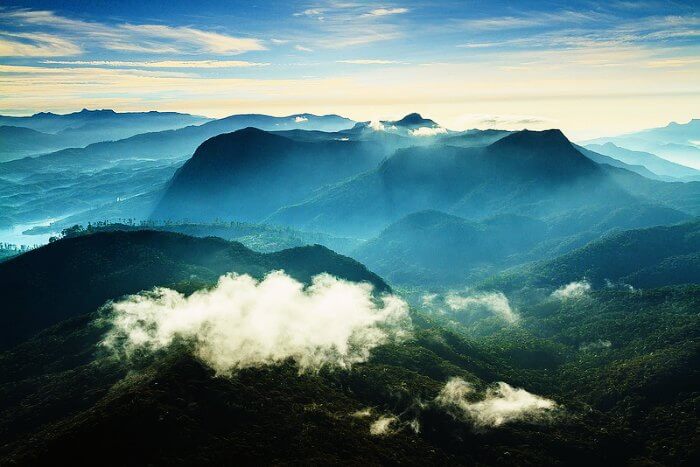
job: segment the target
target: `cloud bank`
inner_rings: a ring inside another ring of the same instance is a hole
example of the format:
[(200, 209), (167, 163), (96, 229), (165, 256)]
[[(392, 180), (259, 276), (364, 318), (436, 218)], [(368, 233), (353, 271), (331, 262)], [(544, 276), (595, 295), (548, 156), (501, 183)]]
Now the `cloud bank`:
[(519, 320), (519, 316), (512, 308), (507, 297), (501, 292), (488, 292), (464, 297), (452, 292), (446, 296), (445, 301), (446, 305), (453, 311), (472, 311), (485, 310), (501, 318), (510, 323), (514, 323)]
[(434, 401), (456, 417), (470, 421), (478, 428), (484, 428), (497, 427), (513, 421), (536, 421), (545, 419), (557, 405), (554, 401), (535, 395), (523, 389), (513, 387), (504, 382), (500, 382), (485, 391), (482, 399), (474, 402), (470, 400), (476, 396), (476, 392), (471, 384), (458, 377), (453, 377), (445, 385)]
[(127, 357), (141, 350), (151, 351), (167, 347), (178, 338), (192, 342), (197, 356), (220, 375), (230, 374), (237, 369), (275, 363), (291, 358), (298, 364), (300, 371), (316, 371), (326, 364), (344, 368), (367, 359), (372, 349), (395, 338), (406, 336), (410, 323), (407, 304), (395, 296), (387, 295), (378, 300), (372, 298), (372, 285), (349, 282), (326, 274), (315, 275), (310, 286), (306, 286), (278, 270), (259, 281), (247, 275), (223, 275), (212, 289), (199, 291), (187, 297), (173, 290), (160, 288), (112, 304), (108, 313), (113, 326), (103, 342), (106, 346)]
[(554, 298), (561, 300), (577, 299), (586, 296), (591, 290), (591, 286), (589, 282), (585, 280), (572, 282), (561, 287), (554, 291), (551, 295)]
[(441, 134), (447, 134), (447, 129), (440, 127), (422, 127), (415, 129), (411, 130), (410, 133), (412, 136), (423, 137), (435, 136)]

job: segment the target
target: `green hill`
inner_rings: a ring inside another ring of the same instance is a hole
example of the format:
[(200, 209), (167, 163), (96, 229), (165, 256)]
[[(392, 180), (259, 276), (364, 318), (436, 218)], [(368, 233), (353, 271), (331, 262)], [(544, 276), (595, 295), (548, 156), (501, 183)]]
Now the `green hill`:
[(525, 287), (540, 288), (556, 288), (571, 282), (586, 279), (596, 288), (604, 287), (607, 282), (628, 284), (634, 287), (642, 287), (647, 288), (678, 284), (700, 284), (700, 264), (697, 260), (700, 249), (700, 221), (696, 221), (672, 226), (663, 226), (612, 233), (571, 252), (552, 260), (540, 262), (518, 268), (486, 281), (486, 285), (501, 290), (513, 290)]
[(107, 300), (159, 286), (171, 286), (187, 291), (215, 282), (218, 277), (227, 272), (247, 273), (259, 277), (271, 270), (283, 269), (292, 276), (304, 281), (321, 272), (327, 272), (350, 280), (371, 282), (379, 291), (389, 289), (380, 278), (352, 259), (337, 254), (321, 246), (301, 247), (268, 254), (257, 253), (236, 242), (230, 242), (216, 238), (196, 238), (170, 232), (142, 231), (121, 232), (115, 230), (61, 240), (0, 263), (0, 294), (5, 302), (0, 317), (0, 340), (2, 348), (6, 348), (59, 321), (95, 310)]

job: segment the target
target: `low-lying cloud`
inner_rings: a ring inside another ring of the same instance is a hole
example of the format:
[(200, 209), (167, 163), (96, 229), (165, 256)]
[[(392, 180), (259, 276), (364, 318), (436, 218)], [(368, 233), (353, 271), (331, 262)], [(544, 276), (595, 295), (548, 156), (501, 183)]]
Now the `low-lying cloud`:
[(435, 402), (456, 417), (472, 422), (476, 428), (484, 428), (497, 427), (513, 421), (541, 421), (547, 418), (558, 405), (553, 401), (539, 396), (520, 388), (515, 388), (502, 381), (486, 390), (480, 399), (476, 400), (476, 391), (471, 384), (458, 377), (453, 377), (445, 385), (436, 398)]
[(561, 287), (554, 291), (551, 295), (554, 298), (561, 300), (565, 300), (581, 298), (587, 295), (591, 290), (591, 286), (589, 282), (585, 280), (572, 282)]
[(410, 130), (410, 135), (418, 137), (429, 137), (447, 133), (447, 129), (440, 127), (420, 127), (416, 129)]
[(393, 432), (393, 426), (399, 422), (398, 418), (394, 416), (383, 416), (374, 421), (370, 426), (370, 434), (377, 436), (380, 436), (390, 434)]
[(128, 357), (136, 352), (162, 349), (179, 339), (192, 342), (197, 356), (220, 375), (229, 374), (237, 369), (275, 363), (291, 358), (298, 364), (300, 371), (316, 371), (326, 364), (344, 368), (367, 359), (372, 349), (393, 339), (405, 336), (410, 326), (407, 303), (394, 295), (386, 295), (379, 299), (373, 298), (371, 284), (350, 282), (325, 274), (316, 275), (308, 287), (278, 270), (259, 281), (247, 275), (223, 275), (213, 288), (196, 292), (187, 297), (171, 289), (159, 288), (112, 304), (108, 314), (113, 326), (104, 340), (105, 345)]
[(372, 120), (374, 121), (370, 121), (368, 125), (372, 130), (377, 131), (385, 131), (385, 127), (383, 123), (382, 122), (377, 120)]
[(519, 316), (510, 305), (508, 298), (501, 292), (486, 292), (467, 296), (462, 296), (455, 293), (448, 294), (445, 298), (446, 305), (453, 311), (474, 311), (485, 310), (501, 318), (510, 323), (514, 323), (519, 320)]

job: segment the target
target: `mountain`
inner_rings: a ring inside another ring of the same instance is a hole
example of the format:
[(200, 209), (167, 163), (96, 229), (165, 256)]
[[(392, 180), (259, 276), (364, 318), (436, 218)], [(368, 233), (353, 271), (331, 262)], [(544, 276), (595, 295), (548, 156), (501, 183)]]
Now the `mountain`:
[(656, 203), (684, 212), (693, 216), (700, 216), (700, 182), (696, 181), (683, 182), (661, 181), (649, 179), (632, 172), (614, 167), (601, 166), (606, 173), (620, 186), (633, 195), (639, 198), (648, 200), (649, 202)]
[(70, 144), (70, 139), (62, 136), (44, 133), (28, 128), (12, 126), (0, 126), (0, 162), (4, 162), (40, 152), (46, 152), (58, 150)]
[(371, 282), (380, 292), (389, 289), (380, 278), (352, 259), (341, 256), (321, 246), (295, 248), (268, 254), (257, 253), (238, 243), (215, 238), (197, 238), (169, 232), (143, 231), (114, 231), (67, 238), (30, 251), (0, 263), (0, 293), (4, 304), (0, 319), (0, 347), (7, 348), (60, 321), (95, 310), (107, 300), (159, 286), (178, 286), (186, 290), (215, 282), (218, 277), (228, 272), (246, 273), (258, 277), (268, 271), (282, 269), (299, 280), (308, 281), (312, 275), (326, 272), (355, 281)]
[(25, 173), (44, 170), (48, 167), (54, 170), (72, 169), (93, 170), (111, 165), (115, 162), (130, 159), (158, 158), (163, 159), (188, 157), (204, 141), (214, 136), (248, 127), (254, 127), (265, 130), (288, 130), (297, 128), (338, 130), (352, 126), (353, 122), (337, 115), (316, 116), (309, 114), (300, 114), (284, 117), (277, 117), (255, 114), (234, 115), (195, 126), (188, 126), (178, 129), (144, 133), (120, 140), (95, 143), (82, 148), (66, 149), (38, 157), (20, 159), (0, 165), (0, 173)]
[(599, 164), (605, 164), (610, 166), (624, 169), (628, 171), (636, 173), (644, 177), (655, 180), (675, 180), (673, 177), (663, 177), (653, 172), (643, 165), (634, 165), (609, 156), (610, 155), (604, 155), (589, 148), (576, 145), (577, 150), (590, 159)]
[(420, 114), (416, 113), (410, 113), (405, 116), (401, 119), (396, 121), (386, 123), (399, 127), (411, 128), (430, 127), (438, 127), (439, 125), (430, 119), (423, 118)]
[(377, 234), (391, 223), (412, 212), (433, 209), (468, 218), (477, 218), (509, 213), (538, 217), (554, 215), (582, 207), (618, 206), (640, 202), (621, 188), (595, 163), (578, 152), (559, 130), (550, 130), (542, 132), (522, 131), (508, 135), (485, 147), (467, 148), (439, 145), (401, 149), (376, 169), (319, 192), (303, 203), (281, 209), (269, 218), (267, 222), (291, 225), (306, 229), (365, 238)]
[(165, 130), (203, 123), (212, 119), (194, 115), (171, 112), (159, 112), (155, 111), (143, 112), (116, 112), (110, 109), (98, 110), (83, 109), (82, 111), (68, 114), (56, 114), (49, 112), (44, 112), (24, 117), (0, 116), (0, 125), (7, 125), (32, 129), (44, 133), (70, 135), (86, 137), (91, 133), (101, 133), (101, 140), (114, 139), (121, 139), (139, 133)]
[(522, 216), (504, 215), (477, 222), (435, 211), (422, 211), (409, 215), (390, 225), (377, 236), (354, 251), (352, 255), (394, 284), (408, 284), (426, 286), (436, 284), (464, 284), (472, 277), (484, 276), (494, 272), (495, 267), (508, 263), (508, 257), (528, 250), (546, 238), (549, 229), (544, 222)]
[(219, 218), (247, 221), (259, 221), (281, 207), (298, 202), (311, 195), (313, 191), (326, 185), (335, 183), (375, 167), (386, 155), (382, 146), (362, 142), (330, 140), (320, 141), (298, 141), (253, 128), (247, 128), (235, 132), (217, 136), (206, 141), (199, 146), (193, 155), (174, 176), (153, 215), (152, 219), (189, 219), (209, 221)]
[(595, 288), (605, 287), (608, 283), (630, 285), (636, 288), (651, 288), (671, 285), (700, 283), (700, 221), (694, 221), (672, 226), (661, 226), (613, 233), (553, 260), (536, 263), (512, 270), (486, 282), (486, 286), (506, 291), (524, 288), (543, 288), (552, 290), (572, 282), (586, 280)]
[(650, 153), (641, 151), (634, 151), (619, 147), (609, 142), (604, 144), (590, 144), (585, 147), (591, 150), (612, 157), (627, 164), (631, 164), (640, 165), (645, 167), (656, 174), (679, 179), (696, 179), (700, 178), (700, 171), (689, 167), (674, 163)]
[[(0, 354), (0, 463), (4, 465), (92, 464), (111, 465), (222, 465), (234, 458), (240, 463), (455, 465), (694, 465), (700, 453), (694, 438), (697, 427), (698, 352), (700, 287), (680, 286), (630, 292), (623, 289), (594, 290), (579, 300), (548, 300), (518, 304), (516, 325), (492, 315), (470, 322), (470, 310), (410, 311), (410, 333), (375, 347), (352, 366), (330, 366), (304, 372), (297, 358), (255, 364), (217, 374), (210, 357), (250, 355), (280, 323), (272, 316), (261, 316), (244, 330), (234, 322), (204, 322), (200, 339), (179, 338), (160, 348), (140, 347), (124, 353), (104, 345), (119, 322), (108, 310), (64, 309), (64, 319)], [(302, 271), (292, 273), (300, 279), (325, 268), (307, 254), (344, 263), (334, 272), (342, 277), (356, 263), (319, 248), (293, 250), (277, 262), (257, 262), (236, 245), (214, 239), (198, 239), (152, 232), (98, 234), (63, 240), (9, 261), (16, 264), (24, 257), (25, 275), (38, 281), (49, 275), (61, 302), (24, 288), (23, 298), (45, 302), (38, 310), (44, 313), (63, 304), (63, 288), (78, 280), (89, 294), (99, 295), (126, 277), (119, 266), (132, 261), (153, 281), (163, 279), (159, 285), (172, 286), (168, 259), (208, 265), (232, 265), (261, 275), (293, 257)], [(253, 337), (224, 340), (223, 353), (205, 353), (207, 338), (233, 331), (254, 332)], [(175, 286), (186, 294), (211, 284), (187, 276)], [(54, 251), (59, 269), (49, 269), (34, 256)], [(158, 317), (169, 315), (178, 300), (164, 299)], [(202, 309), (189, 309), (177, 318), (187, 322)], [(246, 307), (245, 314), (266, 314), (267, 307)], [(288, 342), (294, 342), (300, 329), (291, 321)], [(149, 326), (133, 336), (147, 338), (153, 330)], [(139, 314), (128, 314), (128, 321), (138, 328)], [(304, 317), (306, 309), (294, 309), (295, 320)], [(491, 296), (480, 295), (471, 298), (486, 304)], [(113, 287), (114, 299), (126, 290)], [(281, 297), (265, 296), (273, 305)], [(326, 303), (322, 312), (336, 311)]]
[[(0, 126), (11, 126), (34, 130), (40, 133), (53, 135), (53, 139), (44, 136), (35, 140), (22, 139), (21, 151), (11, 151), (17, 143), (11, 142), (8, 148), (0, 152), (0, 157), (5, 160), (17, 159), (28, 155), (44, 153), (70, 147), (84, 147), (95, 142), (124, 139), (142, 133), (170, 130), (204, 123), (212, 119), (204, 117), (172, 112), (135, 112), (119, 113), (112, 110), (84, 110), (69, 114), (40, 113), (26, 117), (18, 117), (0, 116)], [(8, 136), (19, 139), (21, 135)]]
[(398, 120), (394, 121), (383, 121), (361, 122), (357, 123), (352, 129), (353, 133), (369, 134), (376, 133), (382, 133), (429, 140), (435, 137), (439, 137), (452, 133), (432, 120), (423, 117), (417, 113), (411, 113)]
[(700, 169), (700, 148), (697, 144), (700, 140), (700, 119), (693, 119), (686, 123), (677, 123), (673, 122), (664, 127), (654, 128), (632, 133), (616, 136), (598, 138), (584, 142), (584, 145), (594, 144), (601, 145), (612, 143), (617, 146), (635, 151), (647, 152), (684, 166)]

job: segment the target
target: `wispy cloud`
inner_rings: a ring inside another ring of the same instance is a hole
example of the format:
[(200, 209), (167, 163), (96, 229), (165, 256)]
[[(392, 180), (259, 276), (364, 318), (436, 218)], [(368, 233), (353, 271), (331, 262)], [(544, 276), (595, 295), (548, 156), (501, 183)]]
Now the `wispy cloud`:
[(313, 49), (310, 48), (305, 46), (300, 45), (296, 45), (294, 46), (295, 50), (303, 52), (313, 52)]
[(153, 61), (108, 61), (102, 60), (80, 61), (45, 60), (41, 63), (48, 64), (68, 65), (77, 66), (111, 67), (160, 68), (184, 68), (197, 69), (220, 68), (242, 68), (268, 66), (270, 63), (263, 63), (233, 60), (201, 60), (191, 61), (175, 60)]
[[(37, 26), (60, 31), (62, 41), (83, 42), (85, 46), (93, 47), (98, 46), (108, 50), (129, 51), (148, 53), (190, 53), (203, 52), (223, 54), (239, 54), (244, 52), (266, 50), (265, 46), (261, 40), (253, 38), (243, 38), (217, 32), (203, 30), (191, 27), (147, 24), (109, 24), (71, 19), (56, 14), (51, 11), (19, 10), (9, 11), (0, 11), (0, 22), (11, 22), (16, 26)], [(75, 51), (65, 55), (75, 55)]]
[(393, 60), (373, 59), (348, 59), (346, 60), (338, 60), (337, 63), (351, 64), (362, 65), (376, 65), (397, 64), (402, 64), (403, 62)]
[(400, 7), (395, 8), (380, 8), (374, 9), (362, 15), (368, 17), (378, 17), (394, 15), (403, 14), (409, 12), (409, 9)]
[(11, 57), (39, 57), (66, 56), (77, 55), (83, 53), (81, 47), (71, 41), (55, 35), (40, 33), (4, 33), (0, 32), (0, 56)]

